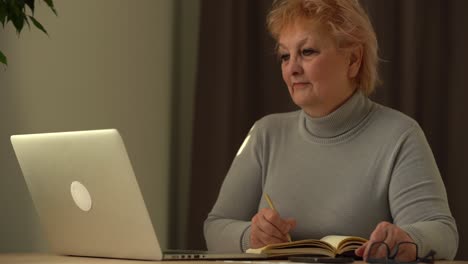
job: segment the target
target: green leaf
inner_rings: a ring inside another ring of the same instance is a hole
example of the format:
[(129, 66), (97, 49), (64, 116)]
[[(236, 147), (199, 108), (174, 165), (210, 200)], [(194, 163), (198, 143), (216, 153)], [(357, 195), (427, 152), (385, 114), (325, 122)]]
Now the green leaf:
[(20, 15), (25, 13), (25, 0), (10, 0), (10, 6), (14, 7), (13, 10), (14, 11), (16, 15)]
[(25, 4), (29, 7), (32, 13), (33, 15), (34, 13), (35, 3), (34, 1), (36, 0), (25, 0)]
[(17, 33), (20, 33), (23, 28), (24, 24), (24, 18), (21, 14), (20, 16), (15, 16), (11, 18), (11, 22), (12, 21), (14, 25), (17, 30)]
[(33, 16), (29, 16), (29, 17), (33, 23), (36, 27), (37, 28), (44, 32), (47, 36), (48, 34), (47, 32), (40, 22), (36, 20)]
[(46, 3), (54, 13), (56, 16), (57, 14), (57, 12), (55, 8), (52, 0), (44, 0), (45, 3), (46, 1)]
[(8, 65), (7, 59), (5, 55), (0, 51), (0, 62), (4, 64), (4, 65)]
[(17, 31), (17, 33), (20, 33), (23, 28), (24, 24), (24, 20), (26, 20), (27, 19), (23, 11), (24, 11), (24, 1), (20, 0), (9, 0), (6, 11), (7, 13), (7, 22), (12, 20), (12, 22), (15, 27)]

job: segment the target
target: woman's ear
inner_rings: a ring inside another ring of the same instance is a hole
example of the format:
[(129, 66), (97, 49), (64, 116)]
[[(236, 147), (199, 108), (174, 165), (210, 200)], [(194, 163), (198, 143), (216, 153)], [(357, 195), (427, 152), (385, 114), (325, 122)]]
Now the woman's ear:
[(359, 72), (359, 70), (361, 65), (363, 53), (363, 48), (361, 44), (355, 46), (350, 49), (349, 60), (348, 77), (351, 78), (355, 78)]

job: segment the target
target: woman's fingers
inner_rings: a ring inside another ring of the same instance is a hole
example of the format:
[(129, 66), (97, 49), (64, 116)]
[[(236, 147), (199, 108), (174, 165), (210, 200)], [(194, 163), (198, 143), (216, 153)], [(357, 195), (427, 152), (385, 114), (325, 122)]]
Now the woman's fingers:
[(274, 222), (270, 222), (270, 220), (266, 218), (264, 217), (266, 216), (260, 216), (264, 218), (258, 222), (257, 225), (260, 230), (269, 236), (273, 238), (276, 238), (282, 240), (286, 239), (285, 233), (284, 235), (281, 230), (276, 226)]
[(296, 223), (294, 219), (283, 220), (276, 211), (268, 208), (264, 208), (257, 213), (252, 219), (251, 234), (251, 247), (256, 248), (264, 246), (269, 244), (276, 243), (287, 242), (288, 240), (287, 235), (292, 228), (295, 227)]
[(288, 232), (296, 227), (297, 223), (297, 221), (296, 220), (292, 218), (287, 218), (289, 219), (285, 219), (286, 223), (289, 224), (289, 228)]
[[(363, 257), (366, 262), (369, 257), (376, 258), (384, 258), (395, 252), (397, 246), (400, 245), (396, 257), (399, 261), (412, 261), (416, 259), (417, 250), (414, 244), (399, 244), (403, 242), (413, 242), (412, 238), (403, 230), (397, 226), (388, 222), (381, 222), (376, 227), (370, 236), (369, 241), (355, 251), (356, 255)], [(383, 242), (382, 245), (378, 243)]]
[(268, 234), (269, 234), (278, 238), (282, 239), (287, 238), (286, 235), (289, 231), (290, 227), (284, 220), (280, 218), (279, 214), (274, 210), (270, 209), (265, 209), (260, 211), (264, 221), (260, 221), (259, 224), (260, 228)]
[(366, 249), (369, 243), (369, 241), (366, 242), (361, 246), (359, 248), (355, 250), (355, 254), (358, 256), (362, 257), (363, 256)]
[(257, 247), (262, 247), (266, 245), (271, 244), (285, 242), (284, 240), (270, 235), (266, 233), (262, 230), (257, 227), (259, 226), (254, 227), (254, 225), (252, 228), (256, 228), (255, 232), (254, 231), (253, 229), (251, 234), (254, 233), (255, 233), (255, 236), (251, 239), (254, 240), (258, 243), (258, 245)]
[(388, 232), (387, 228), (390, 223), (386, 222), (380, 222), (376, 227), (372, 233), (370, 237), (369, 242), (366, 247), (364, 251), (363, 256), (364, 260), (367, 260), (368, 256), (370, 256), (374, 258), (382, 258), (386, 256), (388, 252), (387, 253), (387, 248), (385, 244), (377, 245), (373, 243), (378, 242), (384, 241), (384, 243), (388, 236)]

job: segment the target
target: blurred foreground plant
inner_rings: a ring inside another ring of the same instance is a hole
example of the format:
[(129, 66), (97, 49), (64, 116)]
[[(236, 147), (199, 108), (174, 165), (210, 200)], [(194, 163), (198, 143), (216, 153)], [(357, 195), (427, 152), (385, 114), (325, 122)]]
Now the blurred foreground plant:
[[(34, 14), (35, 4), (36, 0), (0, 0), (0, 21), (3, 28), (10, 22), (13, 24), (16, 29), (18, 36), (26, 23), (30, 29), (30, 21), (37, 28), (47, 34), (47, 32), (40, 22), (35, 19)], [(53, 0), (43, 0), (46, 4), (57, 16), (57, 12), (53, 4)], [(7, 65), (8, 63), (6, 56), (0, 51), (0, 63)]]

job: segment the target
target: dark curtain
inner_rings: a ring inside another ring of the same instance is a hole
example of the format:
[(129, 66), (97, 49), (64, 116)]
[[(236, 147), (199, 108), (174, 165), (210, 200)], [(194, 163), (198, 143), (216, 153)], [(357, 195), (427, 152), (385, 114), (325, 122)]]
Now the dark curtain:
[(271, 0), (223, 0), (201, 0), (198, 76), (195, 98), (194, 133), (193, 139), (191, 191), (190, 196), (187, 244), (190, 249), (200, 249), (205, 248), (203, 233), (203, 223), (217, 196), (220, 186), (232, 160), (247, 132), (256, 120), (268, 113), (287, 111), (296, 109), (289, 97), (287, 89), (283, 87), (281, 76), (274, 50), (274, 44), (265, 31), (265, 18), (268, 8), (271, 4)]
[[(452, 212), (457, 221), (460, 237), (460, 243), (457, 259), (468, 259), (468, 206), (464, 204), (464, 193), (468, 185), (468, 161), (465, 153), (468, 149), (468, 125), (463, 118), (468, 112), (465, 104), (468, 98), (468, 72), (464, 67), (468, 57), (468, 15), (468, 1), (462, 0), (362, 0), (362, 4), (369, 12), (378, 36), (381, 60), (380, 71), (383, 83), (372, 97), (375, 101), (399, 110), (416, 119), (424, 130), (435, 156), (446, 186)], [(236, 152), (253, 123), (266, 114), (296, 110), (281, 79), (280, 65), (275, 56), (273, 40), (268, 36), (265, 27), (265, 18), (272, 0), (201, 0), (198, 76), (195, 103), (191, 186), (187, 240), (188, 247), (194, 249), (204, 249), (203, 222), (215, 201), (221, 184)]]

